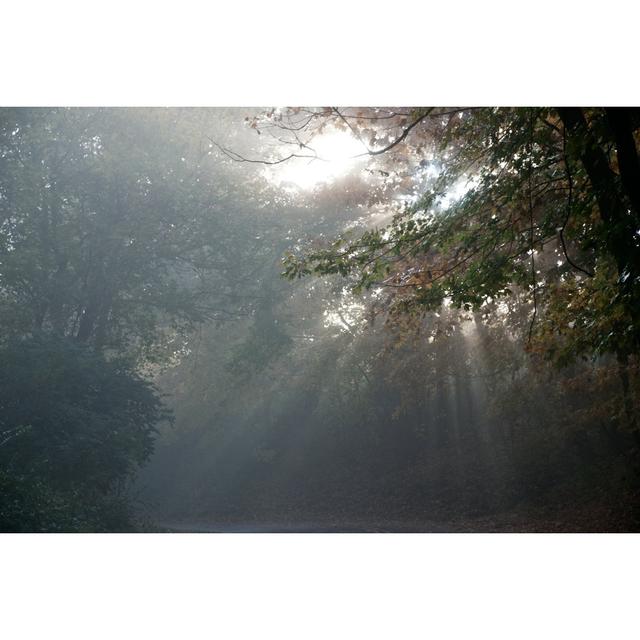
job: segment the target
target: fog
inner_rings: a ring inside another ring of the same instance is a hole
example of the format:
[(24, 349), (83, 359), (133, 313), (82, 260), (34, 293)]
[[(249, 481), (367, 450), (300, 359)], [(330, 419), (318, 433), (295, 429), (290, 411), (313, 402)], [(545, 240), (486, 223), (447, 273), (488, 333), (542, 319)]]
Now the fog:
[[(579, 158), (565, 161), (573, 175), (546, 163), (547, 148), (555, 154), (564, 142), (545, 122), (574, 131), (570, 115), (545, 110), (440, 109), (1, 109), (0, 154), (0, 317), (3, 359), (0, 436), (0, 472), (6, 498), (0, 523), (6, 531), (87, 531), (326, 532), (627, 531), (636, 528), (638, 511), (636, 323), (632, 291), (610, 293), (627, 281), (599, 232), (568, 220), (595, 220), (597, 205)], [(528, 117), (540, 119), (535, 145), (520, 137), (505, 150), (492, 131), (515, 131)], [(588, 124), (610, 116), (593, 109)]]

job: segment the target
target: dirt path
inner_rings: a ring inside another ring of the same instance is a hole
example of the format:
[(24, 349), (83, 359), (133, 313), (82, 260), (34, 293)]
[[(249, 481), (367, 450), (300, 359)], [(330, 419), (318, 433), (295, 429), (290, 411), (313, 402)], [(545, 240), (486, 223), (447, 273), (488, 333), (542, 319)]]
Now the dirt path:
[(382, 523), (373, 523), (353, 522), (334, 525), (320, 522), (281, 523), (269, 522), (260, 523), (236, 522), (221, 522), (217, 523), (205, 522), (172, 522), (168, 523), (161, 523), (160, 527), (166, 532), (173, 533), (443, 533), (462, 532), (466, 530), (449, 524), (432, 522), (426, 523), (392, 522)]

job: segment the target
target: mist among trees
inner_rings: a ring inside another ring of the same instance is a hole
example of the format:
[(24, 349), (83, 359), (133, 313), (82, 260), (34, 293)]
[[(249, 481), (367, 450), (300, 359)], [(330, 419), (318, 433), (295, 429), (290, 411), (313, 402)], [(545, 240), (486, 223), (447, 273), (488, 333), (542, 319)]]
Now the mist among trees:
[(640, 110), (628, 108), (324, 107), (323, 108), (2, 108), (0, 117), (0, 529), (5, 532), (126, 531), (637, 531), (640, 515), (639, 345), (640, 341)]

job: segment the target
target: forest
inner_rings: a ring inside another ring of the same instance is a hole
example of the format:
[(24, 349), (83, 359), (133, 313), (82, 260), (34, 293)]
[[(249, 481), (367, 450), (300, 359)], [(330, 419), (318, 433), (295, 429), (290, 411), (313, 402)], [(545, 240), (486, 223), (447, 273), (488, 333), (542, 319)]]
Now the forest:
[(0, 108), (0, 532), (639, 532), (640, 526), (640, 109), (623, 107), (378, 107), (176, 108)]

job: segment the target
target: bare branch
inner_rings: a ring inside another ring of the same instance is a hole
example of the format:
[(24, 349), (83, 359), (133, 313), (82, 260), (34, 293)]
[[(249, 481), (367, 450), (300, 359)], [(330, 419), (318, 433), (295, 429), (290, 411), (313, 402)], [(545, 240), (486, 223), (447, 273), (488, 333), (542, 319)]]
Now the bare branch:
[[(409, 134), (419, 123), (432, 114), (434, 107), (429, 108), (425, 113), (414, 120), (413, 122), (403, 129), (401, 134), (393, 141), (381, 149), (375, 150), (369, 149), (360, 138), (352, 126), (339, 111), (335, 106), (331, 111), (341, 118), (365, 148), (365, 152), (351, 157), (358, 158), (368, 156), (376, 156), (387, 152), (405, 140)], [(239, 162), (243, 162), (268, 165), (276, 165), (281, 164), (295, 158), (301, 158), (305, 159), (327, 161), (327, 159), (320, 157), (314, 151), (314, 155), (293, 153), (276, 160), (269, 160), (248, 158), (230, 149), (223, 147), (214, 140), (208, 137), (211, 143), (230, 159)], [(304, 126), (293, 129), (281, 124), (269, 126), (278, 127), (287, 130), (300, 130), (310, 122), (311, 117)], [(296, 138), (301, 148), (306, 148), (313, 152), (313, 148), (306, 143), (301, 143), (296, 134)], [(292, 144), (292, 142), (287, 142), (287, 144)]]
[(378, 150), (373, 150), (367, 149), (367, 152), (354, 157), (360, 157), (368, 155), (373, 156), (385, 153), (399, 144), (408, 136), (412, 129), (416, 127), (419, 123), (430, 115), (434, 108), (432, 107), (405, 128), (398, 138), (383, 148)]
[(288, 161), (293, 158), (304, 158), (312, 160), (318, 160), (327, 161), (316, 154), (315, 155), (301, 154), (291, 154), (279, 159), (270, 161), (268, 160), (247, 158), (236, 152), (221, 146), (217, 142), (210, 138), (208, 138), (213, 145), (217, 148), (225, 155), (233, 161), (269, 165), (277, 165)]
[(575, 269), (592, 278), (595, 274), (587, 270), (574, 263), (568, 254), (564, 234), (565, 227), (568, 223), (571, 213), (573, 190), (573, 181), (568, 158), (566, 154), (566, 129), (563, 129), (563, 148), (564, 162), (566, 171), (566, 175), (568, 183), (568, 196), (566, 210), (566, 215), (563, 223), (559, 230), (559, 234), (564, 255), (568, 263)]

